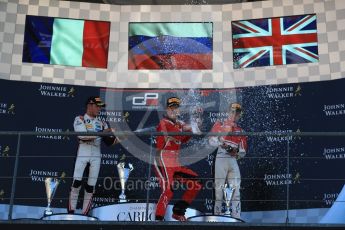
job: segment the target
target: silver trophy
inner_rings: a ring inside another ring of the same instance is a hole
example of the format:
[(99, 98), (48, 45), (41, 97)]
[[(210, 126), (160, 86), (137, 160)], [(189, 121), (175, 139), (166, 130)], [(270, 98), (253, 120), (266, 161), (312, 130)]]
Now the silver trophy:
[(230, 185), (226, 183), (223, 188), (223, 192), (224, 198), (226, 209), (225, 215), (231, 215), (230, 206), (232, 198), (234, 194), (235, 187), (234, 186), (230, 184)]
[(122, 192), (121, 193), (119, 196), (119, 201), (120, 203), (125, 202), (127, 202), (125, 192), (125, 186), (130, 174), (133, 170), (134, 168), (132, 164), (130, 163), (128, 164), (129, 168), (126, 168), (125, 166), (125, 162), (121, 161), (123, 162), (121, 162), (117, 164), (117, 168), (119, 176), (121, 187)]
[(202, 121), (201, 115), (202, 111), (202, 108), (200, 107), (195, 106), (190, 108), (190, 124), (192, 129), (192, 133), (195, 134), (200, 134), (202, 133), (199, 127)]
[(45, 184), (47, 200), (48, 204), (44, 212), (44, 214), (45, 216), (54, 214), (50, 206), (55, 193), (58, 186), (60, 182), (60, 180), (56, 178), (47, 177), (45, 180)]

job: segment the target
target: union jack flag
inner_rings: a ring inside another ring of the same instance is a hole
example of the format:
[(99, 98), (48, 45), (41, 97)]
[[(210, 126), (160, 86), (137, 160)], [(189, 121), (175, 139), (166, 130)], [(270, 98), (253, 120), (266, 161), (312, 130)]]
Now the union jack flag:
[(234, 21), (232, 23), (233, 53), (234, 68), (242, 68), (264, 66), (281, 65), (301, 63), (311, 63), (318, 62), (317, 26), (315, 13), (310, 15), (303, 15), (261, 19)]

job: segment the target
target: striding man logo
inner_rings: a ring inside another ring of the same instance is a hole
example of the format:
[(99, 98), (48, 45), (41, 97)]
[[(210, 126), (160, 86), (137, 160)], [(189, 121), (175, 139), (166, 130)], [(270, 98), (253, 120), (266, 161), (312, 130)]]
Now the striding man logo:
[[(63, 138), (63, 140), (68, 140), (69, 142), (70, 138), (68, 135), (64, 135)], [(65, 132), (69, 132), (71, 130), (67, 129), (66, 130)]]
[(74, 97), (75, 93), (75, 88), (73, 87), (71, 87), (68, 92), (68, 97)]
[(0, 190), (0, 200), (3, 201), (4, 199), (5, 192), (2, 188), (2, 190)]
[(9, 152), (10, 150), (9, 146), (6, 146), (2, 152), (2, 156), (7, 157), (9, 156)]
[(124, 120), (128, 123), (129, 122), (129, 118), (130, 114), (129, 112), (125, 112), (123, 116)]
[(301, 96), (301, 93), (302, 89), (300, 85), (298, 85), (294, 93), (296, 97), (297, 96)]
[(298, 172), (297, 172), (293, 179), (293, 182), (296, 183), (302, 183), (300, 182), (301, 176), (299, 172)]
[[(296, 133), (301, 133), (301, 130), (298, 128), (296, 131)], [(301, 140), (301, 136), (299, 136), (295, 137), (299, 140)]]
[(15, 105), (13, 104), (12, 103), (8, 109), (7, 113), (10, 114), (15, 114)]
[(61, 180), (64, 184), (65, 182), (66, 173), (64, 172), (62, 172), (60, 178), (60, 182)]

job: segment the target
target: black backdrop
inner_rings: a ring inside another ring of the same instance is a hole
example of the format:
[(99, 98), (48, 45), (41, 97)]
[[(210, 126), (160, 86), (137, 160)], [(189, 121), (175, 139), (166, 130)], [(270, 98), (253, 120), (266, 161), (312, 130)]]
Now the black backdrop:
[[(84, 100), (91, 95), (99, 95), (107, 102), (107, 110), (102, 112), (101, 118), (106, 120), (114, 127), (129, 130), (152, 130), (157, 124), (163, 112), (162, 106), (167, 97), (174, 95), (180, 96), (184, 102), (182, 119), (188, 121), (191, 108), (202, 107), (201, 115), (203, 119), (202, 131), (206, 132), (210, 130), (215, 120), (225, 118), (228, 103), (239, 100), (245, 111), (240, 123), (244, 130), (250, 132), (283, 132), (344, 131), (345, 80), (337, 80), (321, 82), (263, 86), (231, 89), (193, 89), (183, 90), (163, 89), (109, 89), (103, 88), (1, 80), (0, 89), (0, 126), (2, 131), (55, 131), (59, 132), (73, 130), (73, 123), (75, 116), (84, 114)], [(242, 177), (241, 199), (243, 211), (281, 210), (286, 208), (287, 189), (289, 189), (289, 208), (316, 208), (329, 207), (343, 186), (345, 177), (343, 158), (345, 154), (345, 142), (343, 137), (305, 137), (301, 138), (281, 137), (248, 137), (248, 155), (239, 161)], [(52, 207), (66, 207), (77, 148), (76, 138), (72, 136), (22, 136), (19, 150), (20, 154), (14, 204), (43, 206), (47, 204), (43, 179), (47, 176), (59, 177), (61, 181), (52, 203)], [(135, 169), (130, 176), (126, 193), (131, 202), (145, 202), (147, 198), (147, 189), (149, 188), (149, 201), (154, 202), (158, 199), (160, 192), (155, 175), (149, 162), (155, 149), (149, 146), (155, 140), (149, 136), (133, 136), (121, 145), (110, 147), (102, 146), (102, 165), (94, 199), (95, 206), (117, 203), (120, 194), (116, 164), (119, 158), (125, 153), (127, 162), (133, 163)], [(181, 155), (182, 161), (211, 182), (214, 153), (203, 137), (195, 137), (190, 143), (184, 146)], [(17, 136), (0, 136), (0, 203), (9, 203), (17, 140)], [(201, 191), (192, 206), (204, 212), (210, 212), (213, 204), (213, 192), (210, 186)], [(289, 140), (289, 169), (287, 165), (287, 140)], [(178, 200), (179, 190), (174, 198)]]

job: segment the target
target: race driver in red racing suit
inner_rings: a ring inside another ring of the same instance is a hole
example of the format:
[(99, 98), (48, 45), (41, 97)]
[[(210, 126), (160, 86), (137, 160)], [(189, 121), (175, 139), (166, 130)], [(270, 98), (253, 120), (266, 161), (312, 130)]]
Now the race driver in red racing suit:
[[(240, 171), (237, 160), (244, 157), (246, 155), (247, 147), (247, 136), (214, 136), (209, 139), (210, 146), (219, 147), (217, 152), (215, 164), (215, 197), (216, 199), (214, 207), (214, 214), (218, 215), (222, 214), (223, 188), (225, 183), (234, 188), (234, 191), (231, 199), (230, 208), (232, 217), (240, 219), (241, 212), (240, 193), (240, 188), (241, 178)], [(217, 121), (210, 132), (243, 132), (242, 128), (238, 126), (237, 122), (242, 117), (242, 108), (240, 104), (236, 103), (232, 103), (229, 108), (229, 116), (224, 122)]]
[[(186, 183), (188, 186), (180, 201), (176, 202), (173, 207), (173, 211), (172, 218), (181, 221), (186, 221), (185, 213), (187, 208), (195, 198), (202, 186), (202, 185), (198, 178), (198, 174), (192, 170), (181, 165), (179, 161), (179, 155), (181, 144), (187, 142), (192, 136), (157, 136), (157, 155), (154, 162), (156, 174), (157, 174), (162, 191), (156, 207), (156, 220), (164, 220), (165, 213), (168, 205), (173, 196), (173, 183), (176, 181), (180, 183)], [(177, 120), (179, 113), (180, 98), (175, 97), (167, 99), (166, 115), (160, 122), (156, 129), (159, 132), (191, 132), (192, 130), (191, 126), (184, 123), (184, 122)]]

